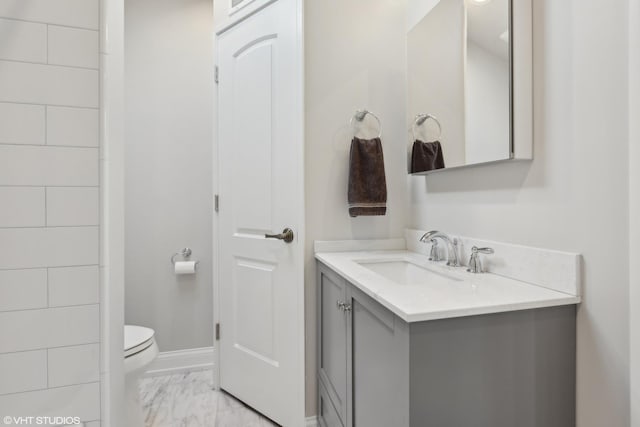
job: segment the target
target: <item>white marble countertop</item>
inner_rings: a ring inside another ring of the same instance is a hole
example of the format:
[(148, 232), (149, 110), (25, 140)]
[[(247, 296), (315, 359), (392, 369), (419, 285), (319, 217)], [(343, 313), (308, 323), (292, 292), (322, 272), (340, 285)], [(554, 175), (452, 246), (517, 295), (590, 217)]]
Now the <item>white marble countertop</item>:
[[(316, 258), (365, 293), (373, 298), (400, 318), (407, 322), (413, 322), (547, 307), (576, 304), (580, 302), (580, 297), (506, 277), (489, 273), (476, 274), (468, 273), (465, 267), (449, 267), (442, 263), (430, 262), (426, 256), (405, 250), (369, 250), (365, 251), (333, 252), (320, 252), (315, 253)], [(369, 262), (387, 262), (406, 261), (430, 271), (428, 283), (413, 283), (410, 279), (404, 284), (400, 284), (366, 267)]]

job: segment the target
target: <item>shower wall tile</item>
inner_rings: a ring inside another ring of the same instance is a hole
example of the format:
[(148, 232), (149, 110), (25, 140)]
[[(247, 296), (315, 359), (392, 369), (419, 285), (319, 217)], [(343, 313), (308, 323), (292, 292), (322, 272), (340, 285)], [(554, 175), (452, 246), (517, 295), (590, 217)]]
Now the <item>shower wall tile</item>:
[(99, 28), (99, 0), (0, 0), (0, 17), (12, 18), (21, 20), (54, 24), (76, 27), (88, 28), (96, 30)]
[(0, 270), (0, 312), (5, 311), (26, 310), (43, 308), (47, 308), (48, 304), (47, 299), (47, 269), (27, 269), (25, 270)]
[(95, 109), (62, 107), (56, 107), (48, 106), (47, 113), (46, 127), (47, 131), (46, 140), (47, 145), (91, 147), (99, 147), (99, 131), (100, 127), (99, 118), (99, 110)]
[(100, 260), (100, 62), (99, 58), (100, 22), (100, 0), (0, 0), (0, 414), (19, 416), (80, 416), (85, 425), (100, 425), (100, 389), (99, 364), (100, 340), (100, 280), (98, 264)]
[(76, 267), (50, 268), (48, 271), (48, 294), (50, 307), (82, 305), (97, 303), (99, 300), (99, 266), (94, 266)]
[(100, 418), (100, 390), (99, 383), (93, 383), (14, 394), (0, 396), (0, 412), (5, 416), (64, 417), (77, 416), (83, 420), (94, 420)]
[(0, 144), (22, 144), (43, 145), (45, 142), (45, 107), (38, 105), (15, 104), (9, 103), (0, 103)]
[(4, 354), (0, 354), (0, 380), (0, 395), (4, 394), (22, 392), (47, 388), (47, 350), (34, 351)]
[(98, 157), (99, 153), (97, 148), (56, 147), (40, 146), (0, 145), (0, 186), (97, 186), (99, 182), (99, 164)]
[(100, 344), (90, 344), (87, 345), (57, 348), (48, 350), (48, 381), (49, 387), (57, 387), (76, 384), (94, 382), (99, 380), (99, 356)]
[(97, 70), (8, 61), (0, 60), (0, 102), (11, 102), (98, 108), (99, 104), (99, 74)]
[(99, 66), (99, 35), (98, 31), (55, 26), (48, 26), (48, 63), (52, 64), (91, 68), (97, 69)]
[(47, 217), (46, 224), (49, 226), (90, 226), (99, 224), (99, 188), (95, 187), (51, 187), (46, 189)]
[(0, 187), (0, 200), (3, 206), (0, 210), (0, 228), (11, 227), (39, 227), (45, 225), (45, 192), (44, 188), (36, 187)]
[(52, 227), (50, 228), (14, 228), (0, 229), (0, 269), (17, 269), (93, 265), (97, 265), (99, 261), (99, 227)]
[(0, 46), (0, 59), (31, 62), (47, 63), (47, 26), (43, 24), (5, 19), (0, 19)]
[(9, 353), (40, 349), (52, 348), (94, 343), (99, 343), (99, 306), (95, 305), (9, 312), (0, 313), (0, 353)]

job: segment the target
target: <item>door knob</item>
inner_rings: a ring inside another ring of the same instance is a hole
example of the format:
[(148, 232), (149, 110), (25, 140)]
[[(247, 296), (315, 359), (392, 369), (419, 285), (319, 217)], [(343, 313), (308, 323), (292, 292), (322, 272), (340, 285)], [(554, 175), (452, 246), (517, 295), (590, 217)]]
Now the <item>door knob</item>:
[(287, 243), (291, 243), (294, 239), (294, 231), (289, 228), (285, 228), (282, 233), (278, 234), (265, 234), (265, 238), (276, 239), (282, 240)]

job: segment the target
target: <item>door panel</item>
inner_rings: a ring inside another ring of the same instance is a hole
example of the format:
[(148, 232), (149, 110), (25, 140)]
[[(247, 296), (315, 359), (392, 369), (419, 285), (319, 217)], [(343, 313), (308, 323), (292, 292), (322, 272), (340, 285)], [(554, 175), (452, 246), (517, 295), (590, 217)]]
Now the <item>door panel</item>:
[(237, 350), (251, 353), (256, 357), (261, 357), (265, 361), (276, 366), (274, 342), (275, 334), (275, 319), (273, 310), (275, 303), (274, 271), (277, 266), (273, 263), (267, 263), (257, 260), (250, 260), (243, 258), (236, 258), (236, 265), (234, 282), (236, 282), (234, 300), (236, 306), (233, 310)]
[(238, 196), (234, 205), (235, 230), (239, 233), (260, 234), (269, 233), (273, 224), (273, 199), (278, 190), (273, 188), (273, 177), (272, 158), (275, 149), (272, 128), (273, 114), (272, 107), (274, 100), (273, 94), (274, 66), (274, 43), (278, 42), (277, 36), (272, 34), (265, 39), (250, 43), (235, 53), (233, 62), (234, 96), (232, 117), (237, 121), (233, 124), (235, 131), (243, 135), (237, 140), (242, 144), (233, 148), (233, 175), (234, 191)]
[[(220, 35), (218, 41), (219, 74), (218, 97), (218, 138), (220, 211), (219, 216), (219, 254), (220, 384), (222, 388), (283, 426), (301, 426), (304, 420), (303, 335), (303, 245), (297, 233), (302, 231), (303, 206), (302, 147), (302, 116), (301, 53), (298, 38), (298, 0), (278, 0)], [(291, 243), (265, 238), (265, 234), (279, 233), (286, 227), (292, 228), (297, 235)]]

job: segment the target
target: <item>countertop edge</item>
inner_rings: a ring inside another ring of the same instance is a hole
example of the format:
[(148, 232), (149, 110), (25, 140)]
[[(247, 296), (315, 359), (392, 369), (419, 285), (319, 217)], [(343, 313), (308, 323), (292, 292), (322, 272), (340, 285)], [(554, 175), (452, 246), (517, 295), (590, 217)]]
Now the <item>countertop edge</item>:
[(394, 312), (401, 319), (408, 323), (455, 318), (468, 317), (480, 315), (496, 314), (517, 311), (521, 311), (570, 305), (575, 305), (581, 303), (581, 298), (576, 296), (568, 296), (565, 298), (561, 298), (552, 300), (529, 302), (511, 305), (493, 306), (446, 312), (439, 312), (424, 314), (408, 315), (403, 317)]
[[(563, 297), (542, 301), (535, 301), (512, 304), (500, 305), (490, 305), (482, 307), (475, 307), (453, 310), (414, 314), (405, 313), (401, 311), (389, 301), (380, 297), (380, 295), (361, 283), (356, 279), (342, 271), (339, 266), (326, 259), (326, 255), (330, 255), (337, 252), (316, 252), (314, 255), (315, 259), (320, 262), (353, 285), (357, 287), (360, 291), (372, 298), (399, 318), (408, 323), (466, 317), (481, 315), (494, 314), (535, 309), (579, 304), (582, 300), (580, 296), (567, 294)], [(407, 251), (399, 248), (397, 251)], [(528, 284), (531, 286), (539, 286), (535, 284)], [(350, 251), (339, 251), (342, 252), (352, 252)]]

